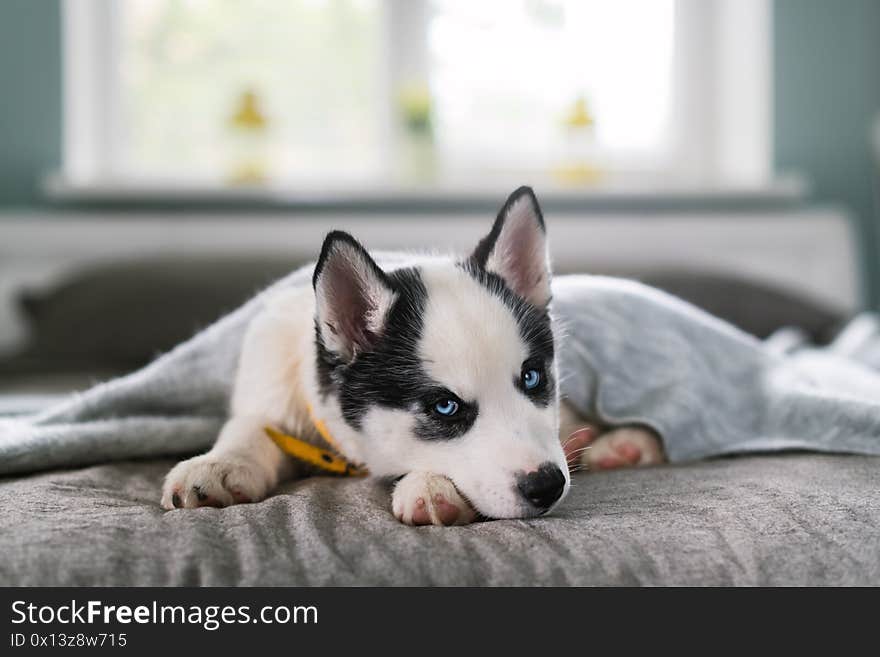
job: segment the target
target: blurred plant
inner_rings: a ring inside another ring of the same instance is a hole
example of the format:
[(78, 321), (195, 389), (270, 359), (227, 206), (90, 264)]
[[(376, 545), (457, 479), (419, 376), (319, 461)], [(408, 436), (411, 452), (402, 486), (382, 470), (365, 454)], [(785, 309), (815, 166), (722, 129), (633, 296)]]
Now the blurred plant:
[(563, 123), (570, 128), (576, 130), (593, 128), (595, 121), (588, 109), (586, 100), (583, 96), (579, 96), (575, 101), (570, 110), (564, 119)]
[(412, 133), (423, 134), (432, 132), (431, 121), (431, 96), (427, 85), (421, 84), (411, 84), (404, 86), (399, 95), (399, 107), (405, 128)]
[(402, 129), (399, 169), (402, 177), (411, 181), (430, 182), (436, 175), (436, 160), (431, 116), (432, 110), (432, 101), (430, 91), (426, 84), (411, 84), (403, 85), (398, 95), (398, 105)]
[(269, 167), (268, 158), (269, 140), (268, 121), (261, 109), (258, 96), (253, 90), (247, 89), (238, 96), (235, 110), (229, 119), (231, 156), (229, 182), (236, 184), (257, 184), (265, 182), (269, 176)]
[(602, 172), (592, 160), (596, 151), (595, 126), (595, 119), (590, 111), (586, 99), (582, 96), (578, 96), (562, 120), (563, 132), (563, 159), (560, 165), (554, 170), (555, 177), (563, 183), (571, 185), (581, 185), (594, 183), (602, 178)]

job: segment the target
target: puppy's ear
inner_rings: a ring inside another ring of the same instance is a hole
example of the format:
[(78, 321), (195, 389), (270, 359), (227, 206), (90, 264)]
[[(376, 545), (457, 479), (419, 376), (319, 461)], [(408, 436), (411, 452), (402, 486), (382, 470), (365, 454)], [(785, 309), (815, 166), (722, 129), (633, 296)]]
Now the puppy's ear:
[(471, 257), (472, 262), (478, 267), (500, 276), (511, 290), (535, 306), (544, 307), (549, 303), (551, 296), (551, 275), (544, 220), (536, 197), (531, 187), (520, 187), (511, 194), (501, 209), (491, 231), (478, 245)]
[(334, 230), (326, 236), (314, 273), (313, 283), (316, 299), (316, 316), (317, 326), (325, 347), (346, 361), (352, 360), (361, 352), (372, 347), (384, 331), (388, 313), (396, 297), (387, 277), (359, 242), (347, 233)]

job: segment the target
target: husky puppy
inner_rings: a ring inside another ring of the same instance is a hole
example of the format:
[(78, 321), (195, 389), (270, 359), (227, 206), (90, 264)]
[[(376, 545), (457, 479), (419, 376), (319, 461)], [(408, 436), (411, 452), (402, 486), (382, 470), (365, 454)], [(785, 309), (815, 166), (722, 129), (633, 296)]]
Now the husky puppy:
[[(268, 426), (340, 453), (347, 461), (365, 466), (372, 476), (398, 478), (392, 494), (393, 515), (406, 524), (465, 524), (479, 515), (492, 518), (526, 518), (548, 513), (563, 499), (570, 486), (569, 468), (559, 435), (570, 439), (572, 460), (595, 468), (662, 461), (658, 439), (640, 428), (621, 428), (596, 439), (596, 430), (565, 407), (561, 423), (553, 324), (550, 316), (551, 276), (544, 219), (532, 189), (522, 186), (507, 199), (491, 229), (466, 259), (419, 255), (388, 264), (376, 261), (352, 236), (336, 230), (327, 235), (314, 270), (312, 287), (287, 288), (268, 300), (245, 334), (227, 422), (210, 452), (179, 463), (166, 477), (161, 504), (166, 508), (226, 505), (262, 500), (282, 481), (304, 473), (303, 465), (284, 453), (265, 435)], [(332, 447), (323, 441), (315, 425), (322, 422), (333, 439)]]

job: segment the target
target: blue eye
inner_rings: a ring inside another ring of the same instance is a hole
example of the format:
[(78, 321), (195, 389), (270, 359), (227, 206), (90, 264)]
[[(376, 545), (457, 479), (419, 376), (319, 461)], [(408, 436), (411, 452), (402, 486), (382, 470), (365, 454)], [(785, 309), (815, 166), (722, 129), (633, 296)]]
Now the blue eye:
[(537, 387), (541, 380), (540, 373), (536, 370), (532, 369), (523, 373), (522, 378), (524, 387), (528, 390), (531, 390)]
[(451, 399), (446, 399), (446, 400), (439, 402), (434, 406), (434, 410), (440, 415), (449, 417), (455, 415), (459, 408), (459, 404), (455, 401)]

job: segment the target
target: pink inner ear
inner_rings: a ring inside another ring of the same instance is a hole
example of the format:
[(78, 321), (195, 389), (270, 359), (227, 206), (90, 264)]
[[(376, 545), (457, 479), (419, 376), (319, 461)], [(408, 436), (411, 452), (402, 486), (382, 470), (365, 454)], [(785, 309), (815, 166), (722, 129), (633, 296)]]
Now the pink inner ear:
[(330, 330), (342, 339), (352, 352), (363, 349), (374, 337), (367, 328), (367, 319), (373, 310), (365, 283), (357, 270), (357, 266), (344, 258), (333, 258), (328, 262), (322, 275), (324, 282), (323, 296), (327, 307), (325, 322)]
[(549, 282), (549, 266), (547, 260), (545, 235), (538, 222), (528, 201), (522, 199), (511, 209), (500, 234), (494, 250), (487, 264), (487, 268), (499, 274), (511, 288), (515, 292), (533, 304), (541, 306), (549, 302), (550, 295)]

